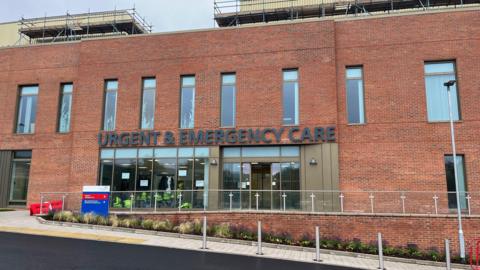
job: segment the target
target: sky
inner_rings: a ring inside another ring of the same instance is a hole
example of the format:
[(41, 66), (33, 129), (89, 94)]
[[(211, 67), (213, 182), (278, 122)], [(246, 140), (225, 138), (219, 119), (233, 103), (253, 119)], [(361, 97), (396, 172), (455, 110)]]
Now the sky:
[(214, 27), (213, 13), (214, 7), (214, 0), (0, 0), (2, 8), (0, 8), (0, 22), (18, 21), (23, 17), (28, 18), (49, 16), (64, 15), (67, 11), (72, 14), (78, 13), (82, 13), (98, 11), (102, 11), (118, 9), (129, 9), (135, 7), (140, 16), (144, 17), (148, 23), (153, 25), (153, 32), (163, 32)]

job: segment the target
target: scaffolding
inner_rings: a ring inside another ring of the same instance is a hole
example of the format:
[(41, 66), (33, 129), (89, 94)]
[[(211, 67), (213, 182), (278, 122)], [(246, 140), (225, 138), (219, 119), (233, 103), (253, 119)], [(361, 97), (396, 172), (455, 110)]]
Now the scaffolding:
[(91, 12), (79, 14), (69, 14), (67, 11), (66, 15), (26, 19), (22, 17), (19, 23), (19, 39), (16, 44), (30, 43), (31, 44), (70, 41), (100, 37), (120, 35), (130, 35), (151, 33), (152, 29), (152, 25), (148, 24), (144, 18), (140, 17), (134, 8), (129, 9), (100, 12)]
[(373, 13), (390, 13), (402, 10), (427, 10), (440, 7), (454, 7), (475, 4), (479, 4), (480, 0), (214, 0), (214, 19), (219, 27), (237, 26), (243, 24), (272, 22), (273, 21), (290, 20), (342, 15), (347, 16), (370, 15)]

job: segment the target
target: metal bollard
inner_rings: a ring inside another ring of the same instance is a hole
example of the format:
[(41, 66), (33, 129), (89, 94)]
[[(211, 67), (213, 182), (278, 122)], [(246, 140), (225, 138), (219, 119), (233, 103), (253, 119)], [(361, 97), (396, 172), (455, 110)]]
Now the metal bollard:
[(233, 195), (232, 192), (230, 192), (229, 197), (229, 210), (232, 211), (232, 199)]
[(314, 206), (314, 202), (315, 196), (313, 193), (310, 195), (311, 199), (311, 209), (312, 213), (315, 212)]
[(203, 236), (202, 249), (207, 249), (207, 218), (205, 215), (203, 218)]
[(158, 193), (155, 193), (154, 198), (154, 212), (158, 211), (157, 210), (157, 205)]
[(381, 270), (385, 269), (384, 267), (383, 250), (382, 237), (381, 233), (378, 233), (378, 245), (379, 261), (379, 265), (378, 269), (382, 269)]
[(256, 200), (256, 209), (258, 212), (259, 209), (259, 205), (258, 207), (259, 201), (259, 196), (261, 196), (257, 193), (255, 194)]
[(62, 195), (62, 211), (64, 211), (65, 207), (65, 201), (66, 195)]
[(446, 263), (446, 268), (447, 270), (451, 270), (451, 262), (450, 255), (449, 240), (447, 239), (445, 239), (445, 247)]
[(131, 202), (130, 207), (130, 212), (134, 211), (133, 210), (134, 197), (133, 193), (132, 195), (130, 195)]
[(41, 195), (40, 208), (40, 215), (44, 214), (43, 213), (43, 205), (44, 197), (45, 196)]
[(282, 195), (283, 201), (283, 211), (286, 211), (286, 199), (287, 195), (285, 193)]
[(314, 260), (314, 261), (319, 262), (323, 261), (320, 258), (320, 241), (319, 226), (316, 226), (315, 229), (315, 233), (316, 239), (315, 237), (316, 243), (316, 256)]
[(259, 255), (263, 255), (262, 250), (262, 236), (261, 221), (258, 221), (258, 226), (257, 224), (258, 229), (257, 236), (258, 240), (257, 249), (257, 253), (255, 254)]

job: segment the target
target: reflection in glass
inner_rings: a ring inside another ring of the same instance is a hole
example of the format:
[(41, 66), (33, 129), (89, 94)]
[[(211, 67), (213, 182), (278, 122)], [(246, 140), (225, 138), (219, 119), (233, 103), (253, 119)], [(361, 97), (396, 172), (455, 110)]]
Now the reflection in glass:
[(284, 71), (283, 94), (283, 125), (298, 125), (299, 121), (299, 94), (298, 77), (297, 70), (288, 70)]
[(17, 125), (16, 132), (21, 134), (24, 133), (35, 133), (35, 128), (36, 116), (37, 104), (38, 86), (24, 86), (26, 87), (21, 87), (20, 92), (19, 104), (18, 108), (17, 121)]
[(138, 162), (136, 186), (136, 191), (140, 191), (136, 193), (136, 202), (135, 207), (140, 208), (151, 207), (151, 193), (149, 192), (152, 188), (152, 181), (153, 163), (153, 159), (149, 158), (139, 158), (137, 162)]
[(193, 158), (178, 158), (178, 178), (177, 189), (182, 191), (182, 204), (179, 206), (182, 208), (192, 208), (192, 193), (191, 191), (193, 187), (193, 183), (192, 179), (193, 173)]
[(61, 95), (60, 99), (61, 101), (59, 109), (59, 116), (58, 131), (62, 133), (64, 133), (69, 132), (70, 128), (71, 108), (72, 104), (72, 100), (73, 84), (69, 83), (70, 84), (63, 84), (61, 87)]
[(231, 127), (235, 126), (236, 101), (235, 74), (223, 74), (222, 77), (221, 101), (221, 127)]
[[(300, 164), (297, 162), (291, 162), (289, 163), (281, 163), (281, 186), (282, 194), (286, 195), (285, 199), (286, 203), (286, 209), (300, 209)], [(283, 203), (283, 197), (282, 199), (282, 205)]]
[(162, 158), (160, 159), (155, 159), (154, 162), (153, 186), (153, 190), (158, 190), (156, 199), (157, 203), (157, 207), (162, 208), (170, 208), (175, 207), (175, 195), (173, 191), (176, 189), (176, 169), (177, 165), (176, 162), (176, 158)]
[(180, 128), (194, 128), (194, 122), (195, 88), (195, 77), (191, 76), (182, 76), (181, 98), (180, 119)]
[(204, 197), (203, 189), (208, 191), (209, 169), (209, 163), (208, 158), (195, 158), (194, 163), (194, 189), (195, 191), (193, 195), (193, 208), (203, 208), (204, 205), (208, 206), (208, 193), (205, 193), (206, 197)]
[(228, 209), (230, 206), (230, 200), (229, 193), (232, 192), (232, 208), (240, 208), (240, 192), (237, 190), (241, 188), (240, 177), (241, 179), (241, 167), (240, 163), (223, 163), (223, 185), (222, 189), (229, 191), (223, 192), (223, 208)]
[(118, 88), (118, 82), (115, 80), (105, 81), (106, 86), (105, 87), (105, 94), (104, 117), (104, 122), (103, 129), (106, 131), (112, 131), (115, 129), (116, 113), (117, 92)]
[(30, 160), (13, 160), (12, 174), (11, 183), (10, 202), (25, 202), (26, 200), (28, 185), (30, 166)]
[[(450, 209), (456, 209), (457, 207), (456, 189), (454, 169), (454, 160), (452, 155), (447, 155), (449, 156), (445, 156), (445, 165), (447, 185), (448, 195), (448, 204)], [(463, 156), (456, 156), (457, 173), (457, 177), (459, 189), (460, 205), (461, 209), (467, 209), (466, 190), (466, 186), (465, 177)]]
[(100, 183), (103, 186), (111, 186), (112, 182), (113, 170), (113, 160), (101, 160), (100, 169), (101, 180)]
[(142, 104), (142, 108), (141, 129), (153, 129), (154, 127), (155, 104), (156, 80), (155, 78), (143, 79), (143, 91)]
[[(452, 80), (456, 80), (454, 62), (440, 62), (436, 63), (425, 63), (425, 82), (427, 102), (428, 121), (447, 121), (451, 118), (449, 116), (448, 99), (448, 94), (447, 89), (444, 85), (445, 82)], [(456, 84), (450, 87), (451, 95), (453, 120), (460, 120), (458, 94)]]
[(364, 108), (363, 84), (362, 71), (362, 67), (355, 67), (353, 68), (347, 68), (346, 72), (347, 76), (346, 85), (347, 107), (348, 119), (348, 123), (355, 124), (360, 124), (365, 123)]

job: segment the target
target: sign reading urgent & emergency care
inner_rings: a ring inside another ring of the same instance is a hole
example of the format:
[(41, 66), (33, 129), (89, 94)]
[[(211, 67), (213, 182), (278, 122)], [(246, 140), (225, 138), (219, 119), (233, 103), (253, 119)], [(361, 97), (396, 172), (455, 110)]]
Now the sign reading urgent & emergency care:
[(82, 206), (81, 211), (83, 214), (92, 213), (102, 216), (108, 216), (109, 212), (109, 204), (110, 190), (110, 186), (84, 186), (82, 196)]

